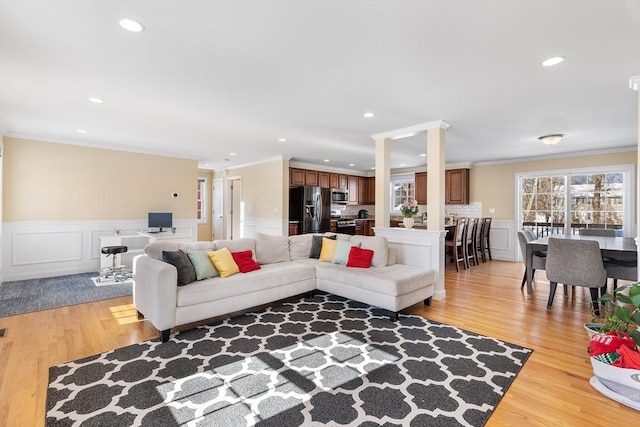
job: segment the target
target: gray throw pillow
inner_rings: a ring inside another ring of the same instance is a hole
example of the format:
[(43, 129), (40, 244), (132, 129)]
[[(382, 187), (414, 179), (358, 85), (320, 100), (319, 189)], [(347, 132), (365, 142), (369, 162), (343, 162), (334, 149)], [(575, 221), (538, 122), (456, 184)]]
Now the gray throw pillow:
[(313, 237), (311, 249), (310, 253), (309, 258), (312, 258), (319, 259), (322, 247), (322, 241), (323, 237), (334, 240), (336, 240), (336, 235), (328, 236), (318, 235), (314, 235)]
[(176, 251), (162, 251), (162, 257), (163, 261), (173, 265), (177, 270), (178, 282), (178, 286), (183, 286), (193, 282), (196, 280), (196, 272), (192, 264), (184, 251), (180, 250)]

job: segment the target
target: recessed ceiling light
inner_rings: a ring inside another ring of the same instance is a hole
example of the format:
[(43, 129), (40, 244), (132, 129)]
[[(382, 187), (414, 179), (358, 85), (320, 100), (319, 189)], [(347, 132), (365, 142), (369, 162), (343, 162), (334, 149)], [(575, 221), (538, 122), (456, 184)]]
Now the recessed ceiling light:
[(236, 153), (234, 152), (230, 152), (229, 155), (232, 156), (236, 156)]
[(205, 163), (204, 166), (208, 167), (211, 165), (209, 163)]
[(349, 166), (352, 167), (356, 165), (354, 163), (350, 163)]
[(92, 103), (101, 104), (105, 102), (103, 99), (95, 97), (91, 97), (87, 99)]
[(427, 156), (426, 153), (422, 153), (418, 156), (422, 157), (426, 157)]
[(400, 167), (404, 167), (407, 165), (405, 163), (401, 163), (400, 166)]
[(285, 138), (279, 138), (278, 141), (281, 142), (287, 142), (287, 139)]
[(565, 58), (563, 57), (553, 57), (546, 60), (541, 64), (546, 67), (556, 65), (561, 63), (565, 61)]
[(371, 118), (375, 116), (376, 115), (372, 112), (365, 112), (363, 115), (364, 118)]
[(330, 162), (330, 160), (329, 159), (325, 159), (324, 162)]
[(375, 170), (375, 167), (371, 167), (371, 170)]
[(79, 129), (78, 128), (77, 133), (86, 134), (87, 132), (87, 130), (83, 129)]
[(139, 22), (132, 19), (126, 18), (119, 20), (119, 22), (120, 26), (129, 31), (138, 33), (144, 31), (144, 26), (140, 23)]

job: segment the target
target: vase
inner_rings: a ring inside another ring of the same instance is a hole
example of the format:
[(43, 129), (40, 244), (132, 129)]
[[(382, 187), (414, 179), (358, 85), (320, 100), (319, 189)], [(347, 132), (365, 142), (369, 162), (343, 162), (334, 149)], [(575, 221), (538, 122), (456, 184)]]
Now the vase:
[(590, 339), (592, 335), (597, 334), (598, 334), (600, 329), (603, 325), (602, 323), (586, 323), (585, 322), (584, 327)]
[(413, 227), (414, 223), (414, 218), (412, 217), (404, 217), (403, 220), (403, 224), (406, 229), (410, 229)]

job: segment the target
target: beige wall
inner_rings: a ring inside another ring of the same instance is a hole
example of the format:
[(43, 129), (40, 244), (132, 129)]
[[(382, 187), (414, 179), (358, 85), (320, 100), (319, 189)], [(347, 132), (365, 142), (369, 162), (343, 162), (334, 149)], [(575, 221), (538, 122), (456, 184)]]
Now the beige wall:
[[(3, 222), (22, 221), (38, 221), (144, 219), (150, 211), (166, 211), (173, 212), (174, 219), (195, 219), (196, 200), (197, 160), (192, 160), (21, 139), (5, 137), (3, 159)], [(178, 198), (170, 197), (173, 192), (180, 193)]]
[[(235, 168), (228, 171), (228, 176), (240, 176), (242, 180), (242, 200), (244, 204), (244, 213), (246, 217), (265, 219), (281, 219), (288, 218), (288, 160), (275, 160), (267, 162), (240, 168)], [(287, 184), (285, 193), (285, 183)]]
[[(516, 192), (515, 186), (517, 173), (537, 171), (562, 171), (572, 169), (603, 166), (637, 164), (637, 151), (628, 152), (578, 157), (551, 159), (524, 162), (500, 164), (473, 167), (471, 171), (470, 186), (470, 195), (471, 201), (482, 202), (483, 216), (490, 216), (496, 219), (505, 220), (515, 220)], [(495, 208), (495, 213), (491, 214), (487, 213), (489, 208)]]
[(207, 179), (206, 185), (205, 198), (206, 204), (205, 208), (206, 216), (206, 223), (198, 223), (198, 241), (211, 241), (213, 236), (212, 217), (212, 194), (213, 176), (213, 172), (209, 170), (198, 170), (198, 178), (202, 177)]

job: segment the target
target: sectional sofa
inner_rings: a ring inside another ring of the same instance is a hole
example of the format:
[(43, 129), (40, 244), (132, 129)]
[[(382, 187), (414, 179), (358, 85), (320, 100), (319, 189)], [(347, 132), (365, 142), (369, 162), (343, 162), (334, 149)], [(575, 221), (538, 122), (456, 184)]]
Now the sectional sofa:
[[(347, 243), (373, 253), (369, 268), (349, 267), (340, 261), (324, 262), (311, 256), (313, 251), (318, 252), (318, 241), (323, 237), (309, 234), (287, 237), (257, 233), (256, 237), (233, 240), (218, 240), (210, 242), (187, 242), (159, 241), (149, 244), (145, 249), (145, 253), (134, 260), (134, 278), (133, 301), (138, 313), (143, 316), (160, 331), (160, 338), (164, 342), (169, 339), (171, 328), (178, 326), (240, 311), (286, 298), (319, 290), (362, 302), (388, 310), (392, 321), (397, 319), (398, 311), (421, 301), (429, 306), (434, 292), (435, 274), (433, 270), (395, 263), (394, 253), (388, 246), (385, 238), (377, 236), (355, 236), (327, 233), (324, 237), (335, 238), (341, 248)], [(163, 261), (163, 254), (185, 253), (191, 256), (198, 252), (223, 251), (222, 247), (233, 253), (250, 252), (260, 269), (224, 277), (209, 277), (184, 285), (178, 283), (178, 269), (174, 264)]]

